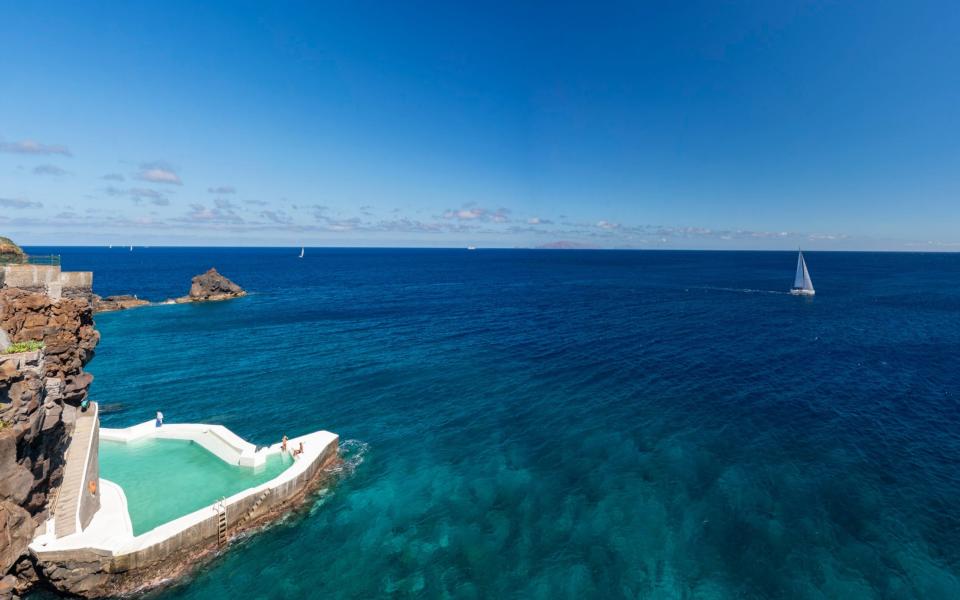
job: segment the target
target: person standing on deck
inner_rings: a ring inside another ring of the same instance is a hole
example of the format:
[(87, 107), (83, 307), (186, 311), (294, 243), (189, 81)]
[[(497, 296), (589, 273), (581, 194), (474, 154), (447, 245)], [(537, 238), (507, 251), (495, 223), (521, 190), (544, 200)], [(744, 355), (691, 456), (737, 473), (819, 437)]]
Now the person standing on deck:
[(157, 411), (156, 416), (156, 421), (155, 426), (158, 428), (162, 426), (163, 422), (163, 413), (159, 411)]

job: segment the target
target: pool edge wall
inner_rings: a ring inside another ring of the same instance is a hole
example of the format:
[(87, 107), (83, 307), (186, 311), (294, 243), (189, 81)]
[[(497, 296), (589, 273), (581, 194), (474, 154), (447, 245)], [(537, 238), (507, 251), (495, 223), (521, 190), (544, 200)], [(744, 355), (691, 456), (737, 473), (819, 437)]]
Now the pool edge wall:
[[(146, 589), (182, 574), (197, 564), (218, 541), (218, 514), (211, 510), (209, 516), (147, 546), (126, 552), (116, 553), (109, 550), (88, 547), (72, 549), (33, 551), (46, 579), (57, 590), (88, 597), (98, 597)], [(248, 489), (226, 501), (228, 537), (269, 520), (278, 518), (301, 501), (319, 479), (321, 471), (338, 458), (339, 436), (335, 436), (307, 467), (295, 476), (272, 486), (268, 483)], [(263, 485), (270, 491), (264, 496)], [(147, 567), (152, 567), (149, 573), (144, 572)]]
[(105, 441), (131, 443), (152, 439), (162, 439), (188, 441), (196, 443), (225, 462), (243, 467), (256, 467), (265, 463), (265, 454), (257, 452), (257, 447), (222, 425), (192, 424), (168, 424), (158, 427), (152, 420), (122, 429), (102, 428), (101, 439)]
[[(99, 433), (100, 429), (99, 418), (95, 419), (91, 436), (91, 441), (87, 453), (87, 462), (81, 487), (78, 518), (81, 530), (85, 529), (90, 523), (96, 513), (100, 508), (99, 469)], [(94, 485), (91, 490), (90, 486), (92, 481)], [(97, 406), (97, 413), (100, 408)]]

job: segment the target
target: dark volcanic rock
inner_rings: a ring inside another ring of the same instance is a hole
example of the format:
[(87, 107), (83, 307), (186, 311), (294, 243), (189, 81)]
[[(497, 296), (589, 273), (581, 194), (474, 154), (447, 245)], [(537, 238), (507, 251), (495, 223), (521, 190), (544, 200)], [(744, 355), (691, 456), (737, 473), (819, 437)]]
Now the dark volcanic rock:
[(4, 576), (10, 568), (18, 561), (31, 540), (36, 526), (29, 513), (23, 508), (8, 500), (2, 500), (0, 504), (0, 566), (5, 569), (0, 573), (0, 577)]
[(44, 350), (14, 354), (0, 354), (0, 578), (14, 574), (21, 584), (27, 582), (24, 569), (19, 568), (35, 529), (45, 519), (48, 499), (59, 485), (63, 474), (64, 455), (73, 429), (74, 406), (86, 398), (92, 377), (83, 371), (83, 367), (93, 356), (100, 335), (94, 328), (91, 305), (84, 299), (63, 299), (55, 301), (44, 295), (13, 288), (0, 289), (0, 327), (12, 342), (42, 341)]
[(217, 272), (216, 268), (212, 268), (205, 273), (193, 277), (189, 295), (176, 299), (177, 303), (224, 300), (243, 296), (247, 294), (241, 287)]
[[(94, 327), (92, 308), (87, 301), (66, 299), (55, 301), (43, 294), (27, 292), (16, 288), (0, 289), (0, 328), (4, 329), (13, 342), (42, 341), (45, 347), (44, 376), (61, 379), (80, 374), (83, 365), (93, 358), (94, 349), (99, 341), (99, 334)], [(4, 385), (0, 380), (0, 395)]]

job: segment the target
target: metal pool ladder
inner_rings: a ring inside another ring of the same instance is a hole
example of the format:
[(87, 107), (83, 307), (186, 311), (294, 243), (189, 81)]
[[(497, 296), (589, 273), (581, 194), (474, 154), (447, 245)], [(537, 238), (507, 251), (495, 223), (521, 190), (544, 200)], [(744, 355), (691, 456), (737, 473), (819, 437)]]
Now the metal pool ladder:
[(218, 514), (218, 546), (223, 546), (227, 541), (227, 517), (226, 510), (225, 499), (223, 496), (215, 507)]

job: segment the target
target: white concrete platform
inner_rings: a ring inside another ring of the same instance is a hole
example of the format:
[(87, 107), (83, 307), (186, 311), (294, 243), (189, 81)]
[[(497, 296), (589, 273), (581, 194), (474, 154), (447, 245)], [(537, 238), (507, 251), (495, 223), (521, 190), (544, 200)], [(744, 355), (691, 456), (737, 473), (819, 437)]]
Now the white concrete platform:
[[(95, 514), (90, 523), (84, 531), (58, 539), (55, 547), (59, 550), (78, 549), (91, 547), (102, 548), (115, 547), (126, 543), (134, 537), (125, 494), (121, 486), (102, 478), (99, 481), (101, 507)], [(49, 544), (49, 540), (43, 536), (39, 536), (34, 542), (43, 539)]]
[(268, 455), (279, 453), (279, 444), (276, 444), (276, 451), (272, 452), (270, 448), (261, 448), (260, 452), (256, 452), (256, 446), (243, 439), (222, 425), (192, 424), (167, 424), (157, 427), (154, 420), (122, 429), (100, 428), (100, 439), (128, 443), (148, 439), (172, 439), (194, 441), (227, 463), (244, 467), (257, 467), (264, 464)]
[[(100, 478), (101, 506), (85, 530), (61, 538), (45, 533), (38, 535), (29, 547), (42, 561), (45, 554), (60, 553), (67, 551), (85, 550), (116, 556), (137, 552), (162, 543), (208, 520), (218, 510), (215, 503), (163, 524), (147, 532), (134, 536), (125, 494), (119, 485)], [(224, 461), (242, 467), (252, 467), (263, 464), (267, 456), (282, 453), (280, 442), (256, 452), (256, 447), (222, 426), (201, 424), (166, 424), (159, 428), (151, 421), (123, 429), (100, 428), (101, 440), (130, 442), (150, 438), (193, 440)], [(304, 450), (289, 467), (272, 480), (244, 490), (226, 499), (223, 504), (228, 512), (249, 497), (284, 488), (326, 456), (331, 445), (336, 448), (339, 436), (327, 431), (320, 431), (289, 439), (288, 447), (291, 451), (303, 442)]]

